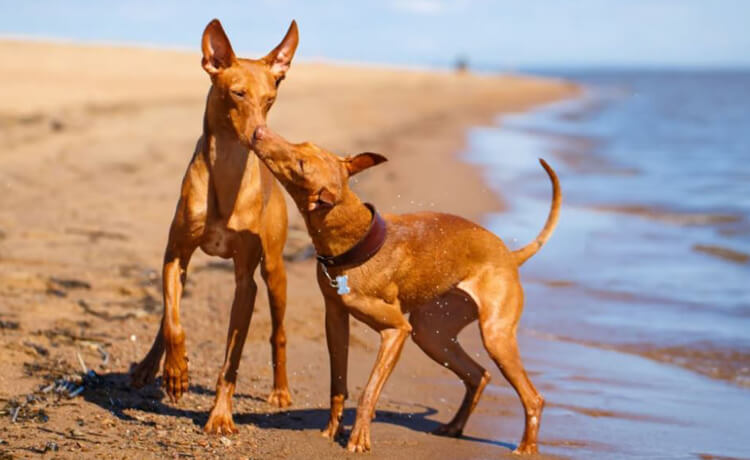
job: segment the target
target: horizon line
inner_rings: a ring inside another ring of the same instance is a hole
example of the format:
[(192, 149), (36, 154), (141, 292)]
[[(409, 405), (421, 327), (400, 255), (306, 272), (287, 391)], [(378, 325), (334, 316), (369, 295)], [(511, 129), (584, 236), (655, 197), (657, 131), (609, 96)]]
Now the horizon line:
[[(691, 62), (659, 63), (650, 61), (638, 62), (602, 62), (590, 61), (568, 62), (533, 62), (518, 64), (490, 62), (485, 59), (472, 60), (470, 56), (457, 56), (449, 60), (427, 60), (417, 63), (407, 63), (374, 59), (357, 60), (327, 56), (303, 56), (295, 58), (309, 63), (322, 63), (344, 65), (383, 67), (397, 69), (428, 70), (453, 70), (456, 59), (460, 57), (467, 60), (469, 69), (478, 72), (503, 73), (523, 72), (586, 71), (681, 71), (689, 72), (714, 71), (750, 71), (750, 63), (699, 63)], [(124, 40), (86, 39), (56, 36), (7, 33), (0, 32), (0, 41), (10, 41), (44, 43), (59, 45), (98, 47), (128, 48), (196, 54), (200, 54), (200, 42), (193, 47), (174, 43), (159, 43)], [(244, 50), (236, 54), (264, 56), (264, 52)]]

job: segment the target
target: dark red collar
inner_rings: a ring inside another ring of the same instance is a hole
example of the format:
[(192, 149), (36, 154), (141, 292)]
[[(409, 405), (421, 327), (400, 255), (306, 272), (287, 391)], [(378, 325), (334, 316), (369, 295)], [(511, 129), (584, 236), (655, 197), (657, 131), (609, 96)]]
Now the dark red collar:
[(365, 206), (372, 212), (372, 219), (367, 232), (355, 245), (345, 252), (336, 256), (329, 256), (317, 255), (317, 259), (325, 268), (341, 268), (359, 265), (365, 262), (375, 255), (385, 242), (386, 236), (386, 224), (373, 205), (365, 202)]

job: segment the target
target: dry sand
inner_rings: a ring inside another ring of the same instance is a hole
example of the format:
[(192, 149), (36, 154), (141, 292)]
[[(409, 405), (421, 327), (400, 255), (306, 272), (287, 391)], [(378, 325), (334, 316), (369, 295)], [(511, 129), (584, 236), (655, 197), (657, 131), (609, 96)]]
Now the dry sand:
[[(26, 457), (55, 444), (61, 457), (88, 455), (106, 458), (141, 458), (182, 455), (199, 457), (318, 458), (349, 456), (340, 445), (327, 442), (318, 434), (327, 417), (328, 369), (321, 300), (314, 278), (314, 262), (309, 258), (289, 263), (289, 302), (286, 319), (289, 339), (289, 371), (294, 404), (290, 410), (275, 410), (263, 402), (270, 385), (269, 318), (265, 294), (260, 294), (242, 364), (234, 410), (240, 434), (227, 439), (202, 435), (222, 355), (233, 286), (231, 264), (199, 253), (193, 260), (182, 308), (191, 367), (191, 393), (174, 407), (155, 385), (136, 393), (125, 386), (129, 365), (144, 356), (157, 329), (161, 310), (160, 261), (181, 178), (201, 129), (204, 99), (209, 83), (196, 54), (163, 51), (0, 41), (0, 307), (0, 442), (0, 454)], [(578, 89), (568, 83), (515, 76), (481, 76), (340, 66), (296, 62), (283, 85), (268, 124), (291, 140), (311, 140), (341, 154), (366, 150), (384, 153), (391, 161), (363, 175), (356, 186), (361, 196), (389, 213), (431, 208), (478, 219), (485, 213), (500, 210), (503, 203), (486, 188), (478, 171), (456, 159), (470, 126), (491, 122), (494, 116), (574, 94)], [(373, 430), (374, 458), (409, 458), (508, 457), (522, 430), (522, 411), (514, 394), (483, 354), (480, 359), (493, 372), (493, 380), (461, 440), (440, 438), (425, 433), (451, 417), (463, 395), (462, 384), (410, 343), (383, 393)], [(77, 352), (102, 377), (78, 398), (27, 402), (13, 424), (9, 413), (30, 394), (67, 372), (78, 372)], [(347, 407), (353, 408), (375, 357), (378, 336), (354, 321), (349, 373), (351, 397)], [(295, 209), (291, 209), (290, 257), (303, 253), (308, 240)], [(555, 423), (542, 424), (541, 449), (578, 442), (557, 437)], [(544, 346), (525, 339), (523, 352), (543, 356)], [(475, 325), (466, 340), (476, 349)], [(349, 408), (344, 422), (350, 425), (354, 413)], [(100, 349), (110, 356), (104, 366)], [(527, 367), (534, 376), (536, 360)]]

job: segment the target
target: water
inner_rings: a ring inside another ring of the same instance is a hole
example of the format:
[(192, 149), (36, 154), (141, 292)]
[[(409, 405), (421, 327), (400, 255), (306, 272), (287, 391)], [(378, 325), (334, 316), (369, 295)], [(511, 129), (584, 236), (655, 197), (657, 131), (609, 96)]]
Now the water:
[(559, 226), (548, 244), (522, 270), (528, 302), (522, 325), (533, 333), (589, 345), (618, 349), (679, 366), (744, 387), (750, 386), (750, 192), (750, 72), (633, 72), (568, 73), (561, 76), (580, 82), (587, 89), (581, 98), (548, 106), (533, 112), (502, 117), (501, 128), (478, 128), (471, 133), (468, 160), (484, 165), (488, 182), (510, 202), (510, 212), (489, 216), (487, 225), (516, 249), (531, 240), (543, 225), (549, 204), (550, 184), (536, 158), (545, 157), (559, 173), (565, 200)]

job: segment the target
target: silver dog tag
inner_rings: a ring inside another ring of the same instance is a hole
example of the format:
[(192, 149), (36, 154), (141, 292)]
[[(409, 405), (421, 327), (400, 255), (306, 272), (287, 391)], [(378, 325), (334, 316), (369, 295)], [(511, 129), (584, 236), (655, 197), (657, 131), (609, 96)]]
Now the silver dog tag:
[(347, 283), (349, 278), (345, 275), (343, 276), (336, 276), (335, 282), (337, 289), (337, 294), (344, 295), (350, 293), (350, 289)]

